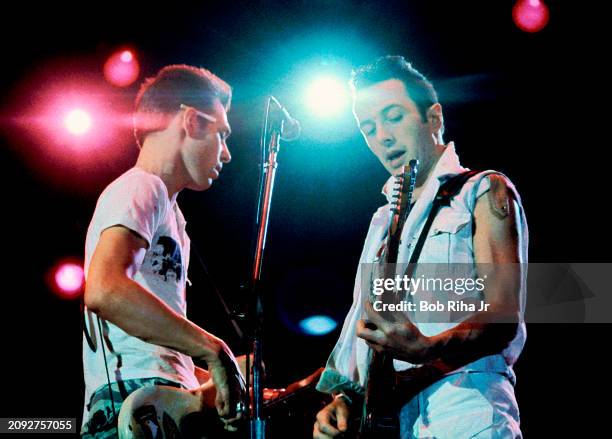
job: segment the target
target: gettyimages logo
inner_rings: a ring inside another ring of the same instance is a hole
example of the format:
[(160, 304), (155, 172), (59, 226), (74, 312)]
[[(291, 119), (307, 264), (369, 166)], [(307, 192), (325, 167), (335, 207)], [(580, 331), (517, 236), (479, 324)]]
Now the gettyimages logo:
[[(472, 264), (420, 264), (414, 267), (407, 264), (362, 264), (361, 271), (362, 291), (368, 292), (361, 297), (368, 300), (376, 312), (383, 313), (391, 320), (396, 320), (394, 313), (408, 314), (412, 322), (443, 323), (450, 323), (464, 320), (475, 314), (480, 313), (480, 318), (493, 321), (520, 321), (525, 288), (523, 271), (520, 264), (506, 264), (502, 265), (484, 264), (476, 266)], [(514, 298), (496, 302), (490, 298), (500, 297), (502, 293)]]
[(385, 277), (374, 278), (372, 282), (372, 293), (375, 295), (381, 295), (387, 291), (394, 291), (398, 293), (402, 292), (413, 296), (420, 291), (432, 291), (430, 290), (444, 291), (448, 293), (453, 293), (460, 296), (466, 293), (481, 292), (485, 289), (485, 281), (488, 275), (485, 275), (481, 278), (452, 278), (448, 277), (444, 278), (438, 277), (433, 278), (422, 275), (418, 278), (410, 277), (407, 275), (400, 276), (396, 274), (395, 278), (383, 278)]
[(612, 263), (562, 264), (558, 263), (504, 264), (432, 264), (422, 263), (417, 265), (372, 263), (360, 265), (362, 301), (368, 300), (377, 312), (390, 313), (400, 312), (408, 315), (413, 322), (434, 323), (446, 323), (457, 322), (476, 315), (485, 322), (525, 321), (529, 323), (612, 323), (612, 297), (609, 293), (608, 275), (612, 270)]

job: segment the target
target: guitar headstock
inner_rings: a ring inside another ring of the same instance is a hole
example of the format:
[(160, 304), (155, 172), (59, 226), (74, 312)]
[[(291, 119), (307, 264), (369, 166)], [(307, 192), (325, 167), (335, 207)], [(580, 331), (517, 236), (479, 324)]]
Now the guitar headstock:
[[(387, 234), (386, 243), (380, 248), (370, 274), (370, 281), (373, 286), (374, 279), (388, 279), (393, 277), (399, 250), (401, 233), (405, 222), (410, 212), (411, 206), (412, 194), (414, 189), (418, 164), (418, 160), (411, 160), (408, 166), (403, 166), (401, 172), (395, 176), (395, 182), (392, 192), (391, 210), (392, 215)], [(373, 295), (371, 287), (370, 292), (370, 301), (373, 302), (377, 297)]]
[(412, 198), (416, 177), (418, 165), (418, 160), (414, 159), (409, 162), (409, 165), (403, 165), (400, 173), (394, 177), (395, 181), (392, 192), (391, 212), (393, 213), (389, 232), (389, 236), (395, 236), (401, 229), (405, 220), (408, 215)]

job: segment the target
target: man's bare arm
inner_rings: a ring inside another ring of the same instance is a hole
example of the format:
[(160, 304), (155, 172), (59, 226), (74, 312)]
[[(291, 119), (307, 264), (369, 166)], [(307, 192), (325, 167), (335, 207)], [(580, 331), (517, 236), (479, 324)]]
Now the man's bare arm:
[(84, 298), (86, 306), (102, 318), (114, 324), (129, 334), (150, 343), (171, 348), (190, 356), (205, 360), (216, 389), (216, 407), (220, 416), (232, 415), (239, 399), (244, 392), (243, 383), (235, 358), (228, 346), (221, 340), (174, 311), (153, 294), (131, 279), (144, 257), (147, 245), (146, 241), (128, 229), (121, 226), (116, 226), (107, 229), (102, 233), (90, 263)]
[[(492, 275), (487, 280), (484, 291), (484, 302), (489, 304), (488, 311), (475, 313), (455, 327), (432, 337), (425, 336), (407, 317), (400, 321), (390, 322), (378, 314), (368, 303), (363, 304), (367, 318), (357, 322), (357, 335), (365, 340), (373, 350), (390, 354), (395, 358), (418, 364), (430, 363), (444, 369), (455, 369), (484, 356), (493, 354), (505, 348), (516, 334), (520, 313), (520, 296), (521, 270), (518, 235), (519, 215), (519, 206), (510, 196), (510, 190), (498, 181), (494, 194), (480, 197), (477, 201), (474, 214), (475, 220), (474, 249), (476, 262), (479, 269), (488, 269)], [(505, 209), (499, 210), (500, 201), (506, 201)], [(375, 328), (369, 327), (367, 323), (374, 324)], [(504, 321), (510, 323), (494, 323)]]
[[(457, 326), (431, 338), (433, 342), (432, 354), (447, 363), (452, 367), (458, 367), (483, 356), (494, 354), (507, 347), (516, 334), (521, 309), (520, 296), (522, 272), (523, 268), (520, 263), (520, 246), (518, 229), (520, 222), (520, 214), (519, 207), (502, 177), (492, 176), (497, 184), (488, 192), (477, 199), (474, 214), (475, 229), (473, 238), (475, 261), (480, 270), (495, 274), (487, 279), (484, 295), (484, 302), (490, 305), (488, 311), (476, 313)], [(480, 278), (484, 274), (479, 272)]]
[(103, 231), (90, 263), (84, 298), (86, 306), (102, 318), (114, 324), (129, 334), (150, 343), (171, 348), (193, 357), (214, 360), (222, 346), (219, 339), (208, 333), (173, 310), (153, 294), (131, 279), (143, 257), (147, 245), (146, 241), (125, 227), (115, 226)]

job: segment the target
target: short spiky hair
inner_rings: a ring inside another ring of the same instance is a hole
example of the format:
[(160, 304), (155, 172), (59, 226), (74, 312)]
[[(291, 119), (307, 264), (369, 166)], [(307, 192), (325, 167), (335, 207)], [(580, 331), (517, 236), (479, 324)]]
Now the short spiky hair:
[(178, 112), (181, 104), (188, 105), (205, 112), (210, 109), (215, 99), (219, 99), (228, 112), (231, 102), (232, 90), (228, 84), (206, 69), (185, 65), (170, 65), (161, 69), (156, 76), (145, 80), (141, 86), (135, 101), (135, 124), (134, 128), (137, 141), (141, 146), (146, 135), (163, 127), (151, 126), (141, 120), (146, 119), (147, 115), (171, 115)]
[(403, 82), (409, 97), (415, 103), (423, 121), (427, 121), (427, 111), (433, 104), (438, 103), (438, 96), (431, 82), (422, 74), (418, 71), (402, 56), (396, 56), (388, 55), (377, 59), (374, 63), (358, 67), (352, 73), (350, 84), (353, 91), (361, 89), (389, 79), (397, 79)]

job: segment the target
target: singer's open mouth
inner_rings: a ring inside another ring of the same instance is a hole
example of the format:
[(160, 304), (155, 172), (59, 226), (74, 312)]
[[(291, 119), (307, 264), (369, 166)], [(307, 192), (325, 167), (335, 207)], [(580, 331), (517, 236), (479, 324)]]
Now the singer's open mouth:
[(400, 159), (405, 155), (406, 151), (400, 150), (398, 150), (387, 154), (386, 159), (390, 162), (392, 166), (396, 167), (401, 160)]

